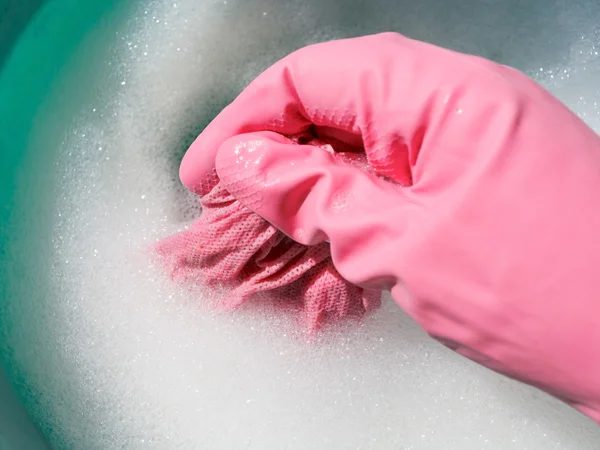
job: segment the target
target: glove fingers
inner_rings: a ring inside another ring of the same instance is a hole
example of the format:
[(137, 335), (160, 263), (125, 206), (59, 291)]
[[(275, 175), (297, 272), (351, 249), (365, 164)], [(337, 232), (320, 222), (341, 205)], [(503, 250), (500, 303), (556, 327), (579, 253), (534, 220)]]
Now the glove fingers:
[(228, 107), (224, 109), (193, 143), (184, 158), (180, 170), (180, 176), (184, 185), (198, 194), (205, 194), (206, 188), (201, 183), (214, 167), (217, 150), (224, 141), (236, 135), (252, 132), (271, 131), (288, 136), (306, 131), (309, 127), (318, 134), (340, 140), (350, 145), (363, 147), (367, 154), (371, 167), (377, 172), (404, 185), (412, 183), (411, 166), (415, 163), (433, 103), (451, 108), (453, 103), (443, 99), (458, 85), (472, 78), (471, 70), (465, 62), (476, 58), (412, 40), (394, 32), (364, 37), (327, 42), (306, 47), (291, 54), (268, 69), (250, 84)]

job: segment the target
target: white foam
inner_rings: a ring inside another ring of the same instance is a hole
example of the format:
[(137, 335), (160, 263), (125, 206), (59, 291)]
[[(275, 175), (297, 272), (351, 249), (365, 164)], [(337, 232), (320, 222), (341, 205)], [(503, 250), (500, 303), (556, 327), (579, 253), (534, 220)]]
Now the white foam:
[[(149, 262), (144, 247), (181, 227), (198, 214), (193, 198), (178, 185), (176, 153), (181, 141), (260, 70), (294, 48), (322, 39), (390, 29), (390, 16), (399, 17), (393, 2), (376, 2), (359, 27), (349, 5), (333, 1), (290, 5), (274, 1), (239, 2), (149, 1), (118, 34), (108, 76), (99, 82), (105, 97), (84, 103), (85, 111), (63, 112), (69, 120), (56, 165), (59, 181), (49, 216), (53, 220), (51, 253), (47, 272), (50, 282), (43, 296), (22, 299), (34, 306), (26, 314), (13, 311), (13, 322), (22, 325), (12, 338), (26, 378), (41, 403), (37, 413), (56, 448), (126, 449), (349, 449), (597, 449), (600, 445), (600, 432), (597, 426), (557, 401), (460, 358), (427, 338), (390, 300), (360, 328), (331, 330), (319, 342), (307, 344), (289, 332), (289, 318), (246, 309), (232, 314), (215, 314), (204, 307), (203, 292), (188, 293), (173, 286)], [(591, 39), (577, 39), (551, 66), (528, 68), (591, 123), (599, 126), (597, 76), (600, 68)], [(452, 34), (441, 26), (431, 40), (439, 41)], [(404, 13), (421, 18), (418, 11)]]

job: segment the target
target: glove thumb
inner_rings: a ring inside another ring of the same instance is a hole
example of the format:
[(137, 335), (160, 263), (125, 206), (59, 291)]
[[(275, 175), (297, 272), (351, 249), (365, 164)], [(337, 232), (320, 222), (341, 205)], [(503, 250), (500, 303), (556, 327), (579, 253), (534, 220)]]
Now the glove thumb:
[(390, 289), (399, 279), (392, 268), (401, 266), (391, 259), (402, 257), (396, 252), (391, 255), (386, 245), (390, 240), (398, 242), (401, 234), (410, 233), (410, 220), (420, 209), (401, 188), (353, 166), (339, 161), (331, 154), (316, 146), (296, 144), (284, 136), (271, 132), (261, 132), (236, 136), (223, 143), (217, 153), (216, 168), (218, 176), (228, 191), (242, 203), (296, 241), (305, 245), (314, 245), (326, 241), (330, 243), (333, 262), (342, 276), (350, 282), (367, 289)]

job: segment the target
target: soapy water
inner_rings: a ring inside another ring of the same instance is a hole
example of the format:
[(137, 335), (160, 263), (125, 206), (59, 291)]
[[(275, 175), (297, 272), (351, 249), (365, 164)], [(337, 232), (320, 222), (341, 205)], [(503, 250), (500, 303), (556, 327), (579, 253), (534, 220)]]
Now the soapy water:
[[(349, 324), (326, 330), (316, 342), (307, 342), (294, 331), (294, 318), (267, 307), (244, 307), (232, 313), (217, 313), (207, 306), (219, 293), (177, 287), (152, 262), (147, 250), (153, 242), (186, 226), (200, 213), (197, 200), (180, 186), (176, 172), (183, 149), (207, 121), (260, 71), (296, 47), (327, 39), (391, 30), (481, 54), (518, 65), (551, 90), (600, 131), (597, 38), (590, 27), (600, 8), (578, 10), (570, 16), (556, 1), (554, 16), (547, 14), (542, 32), (536, 29), (536, 8), (528, 12), (530, 31), (511, 24), (533, 48), (541, 46), (548, 28), (565, 31), (563, 46), (552, 42), (541, 50), (521, 50), (522, 61), (510, 55), (517, 38), (495, 48), (490, 36), (502, 37), (485, 25), (491, 16), (513, 22), (509, 6), (474, 7), (480, 25), (467, 22), (462, 33), (455, 34), (451, 18), (464, 18), (464, 8), (446, 12), (442, 2), (429, 1), (437, 15), (416, 8), (398, 11), (397, 2), (308, 2), (179, 0), (146, 2), (134, 11), (127, 24), (97, 39), (111, 48), (106, 57), (97, 59), (88, 79), (66, 77), (47, 113), (47, 122), (61, 123), (60, 132), (38, 138), (47, 147), (56, 143), (55, 184), (45, 190), (30, 179), (23, 194), (49, 233), (49, 249), (37, 244), (33, 234), (14, 241), (14, 258), (30, 261), (42, 287), (5, 311), (13, 326), (9, 338), (25, 389), (37, 404), (32, 413), (56, 449), (385, 449), (595, 449), (600, 447), (600, 428), (575, 411), (544, 394), (471, 363), (430, 340), (390, 299), (361, 325)], [(63, 93), (81, 92), (81, 109), (55, 110)]]

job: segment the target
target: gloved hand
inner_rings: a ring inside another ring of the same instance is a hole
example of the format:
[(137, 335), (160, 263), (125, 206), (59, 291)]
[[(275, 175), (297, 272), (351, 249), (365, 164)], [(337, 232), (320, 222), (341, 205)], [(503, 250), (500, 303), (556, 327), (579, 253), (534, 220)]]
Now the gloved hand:
[[(518, 71), (477, 57), (460, 54), (390, 33), (315, 45), (296, 51), (263, 73), (211, 123), (186, 154), (181, 167), (181, 179), (188, 188), (202, 195), (205, 175), (215, 167), (222, 182), (237, 199), (298, 242), (309, 245), (329, 240), (334, 264), (344, 278), (366, 289), (390, 289), (394, 300), (432, 336), (458, 352), (490, 368), (536, 386), (560, 398), (600, 423), (600, 138), (554, 97)], [(307, 131), (319, 136), (332, 137), (365, 151), (375, 175), (341, 162), (318, 147), (293, 145), (287, 136)]]

